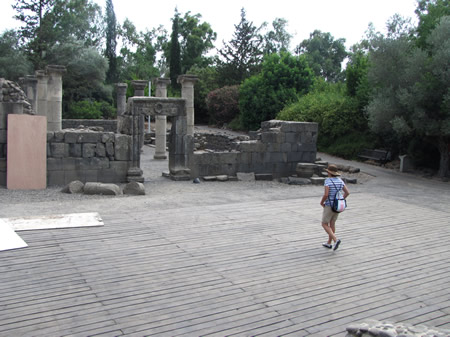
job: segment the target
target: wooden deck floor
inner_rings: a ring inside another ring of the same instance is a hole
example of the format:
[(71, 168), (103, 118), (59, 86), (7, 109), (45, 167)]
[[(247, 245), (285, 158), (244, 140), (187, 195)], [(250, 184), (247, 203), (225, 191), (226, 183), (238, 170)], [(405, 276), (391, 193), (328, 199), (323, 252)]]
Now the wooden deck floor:
[(393, 200), (384, 200), (376, 196), (359, 193), (352, 196), (350, 207), (338, 220), (338, 233), (343, 243), (336, 253), (320, 246), (326, 236), (320, 226), (319, 198), (298, 198), (283, 200), (226, 203), (214, 206), (202, 206), (159, 210), (141, 209), (133, 212), (119, 209), (104, 210), (99, 212), (105, 223), (103, 227), (60, 229), (20, 232), (20, 236), (29, 244), (28, 248), (0, 252), (0, 336), (225, 336), (344, 336), (346, 325), (368, 319), (373, 319), (450, 328), (450, 284), (449, 213)]

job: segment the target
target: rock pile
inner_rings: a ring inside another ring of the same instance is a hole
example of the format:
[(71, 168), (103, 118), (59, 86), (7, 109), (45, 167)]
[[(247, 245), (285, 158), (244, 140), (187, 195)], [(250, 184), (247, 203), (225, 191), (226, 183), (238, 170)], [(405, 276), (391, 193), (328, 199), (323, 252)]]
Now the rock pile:
[(9, 103), (23, 103), (23, 114), (35, 114), (30, 103), (21, 87), (16, 83), (12, 81), (6, 80), (0, 77), (0, 102)]
[(424, 325), (413, 325), (397, 323), (399, 324), (391, 324), (374, 320), (370, 320), (359, 324), (353, 324), (347, 327), (347, 333), (346, 337), (446, 337), (450, 336), (450, 329), (442, 330), (443, 329), (430, 328)]

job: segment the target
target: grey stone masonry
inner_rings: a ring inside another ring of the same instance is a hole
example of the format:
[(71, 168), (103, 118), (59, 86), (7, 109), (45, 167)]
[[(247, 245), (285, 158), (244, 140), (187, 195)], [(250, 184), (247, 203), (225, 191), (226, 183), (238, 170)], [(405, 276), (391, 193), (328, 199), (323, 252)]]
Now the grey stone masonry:
[(272, 174), (274, 178), (284, 177), (296, 174), (297, 163), (314, 163), (316, 156), (316, 146), (318, 131), (318, 123), (312, 123), (272, 120), (261, 123), (261, 129), (250, 134), (251, 140), (236, 142), (236, 150), (228, 152), (195, 151), (190, 161), (191, 175), (195, 177), (212, 176), (223, 174), (234, 175), (238, 172), (253, 172), (257, 174)]
[(94, 131), (87, 129), (68, 129), (63, 131), (48, 132), (47, 137), (47, 182), (49, 186), (56, 186), (65, 185), (76, 179), (82, 182), (121, 183), (127, 181), (127, 174), (131, 161), (131, 136), (107, 132)]

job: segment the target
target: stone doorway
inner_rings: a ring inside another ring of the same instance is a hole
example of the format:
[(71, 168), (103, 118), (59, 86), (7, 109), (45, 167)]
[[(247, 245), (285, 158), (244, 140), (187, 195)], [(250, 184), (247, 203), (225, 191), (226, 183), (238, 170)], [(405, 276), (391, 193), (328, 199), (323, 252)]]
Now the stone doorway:
[(141, 149), (143, 145), (144, 133), (144, 121), (146, 116), (164, 116), (171, 117), (172, 124), (169, 142), (169, 174), (171, 179), (176, 180), (190, 180), (190, 169), (188, 168), (189, 158), (189, 154), (193, 152), (193, 143), (192, 136), (187, 134), (187, 125), (186, 100), (181, 98), (141, 97), (129, 97), (126, 111), (119, 120), (119, 131), (131, 135), (131, 160), (132, 164), (128, 171), (127, 181), (133, 181), (144, 182), (143, 172), (141, 168)]

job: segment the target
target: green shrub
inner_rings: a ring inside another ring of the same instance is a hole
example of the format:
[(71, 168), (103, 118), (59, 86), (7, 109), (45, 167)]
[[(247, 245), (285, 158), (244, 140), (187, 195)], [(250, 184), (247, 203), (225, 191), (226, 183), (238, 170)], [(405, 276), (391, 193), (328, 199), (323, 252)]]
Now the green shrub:
[(221, 126), (232, 121), (239, 113), (239, 86), (235, 85), (236, 86), (227, 86), (212, 91), (207, 95), (206, 102), (208, 108), (208, 112), (210, 117), (209, 124), (215, 124)]
[(280, 54), (271, 54), (266, 57), (262, 65), (262, 71), (257, 75), (251, 77), (244, 81), (240, 88), (240, 107), (242, 124), (246, 129), (253, 130), (260, 128), (260, 122), (272, 119), (288, 104), (297, 100), (298, 95), (307, 93), (313, 82), (314, 75), (308, 65), (304, 56), (293, 56), (288, 53), (282, 53)]
[(73, 102), (68, 106), (68, 110), (63, 114), (63, 118), (70, 119), (103, 119), (115, 118), (116, 114), (116, 110), (113, 106), (106, 102), (95, 102), (87, 100), (83, 100), (85, 101)]
[(283, 109), (277, 116), (278, 119), (285, 120), (311, 122), (315, 122), (319, 124), (319, 129), (318, 146), (319, 150), (347, 158), (352, 158), (365, 147), (369, 147), (374, 142), (368, 130), (367, 121), (364, 115), (359, 111), (357, 99), (346, 95), (346, 87), (342, 84), (333, 84), (320, 81), (316, 83), (313, 91), (306, 95), (301, 97), (297, 102), (290, 105)]

